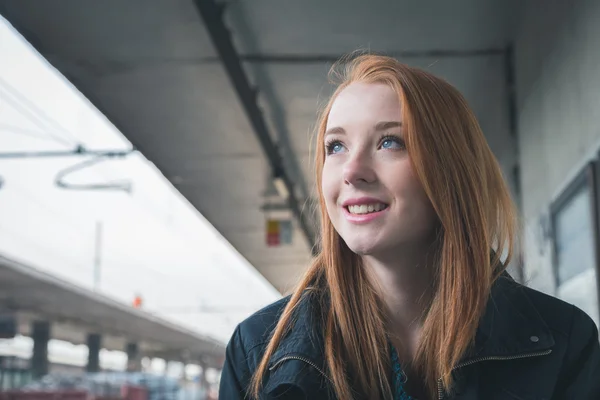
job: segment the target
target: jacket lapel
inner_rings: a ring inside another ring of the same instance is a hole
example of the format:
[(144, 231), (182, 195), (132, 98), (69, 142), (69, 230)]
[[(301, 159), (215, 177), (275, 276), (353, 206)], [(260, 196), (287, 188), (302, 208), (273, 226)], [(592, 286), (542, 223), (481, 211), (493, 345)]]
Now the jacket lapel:
[(294, 316), (294, 324), (282, 341), (273, 355), (269, 364), (269, 376), (265, 386), (265, 393), (270, 394), (276, 394), (280, 390), (287, 390), (294, 387), (301, 388), (306, 398), (318, 400), (332, 398), (330, 380), (324, 356), (324, 346), (322, 330), (322, 312), (320, 303), (314, 294), (308, 293), (300, 302)]
[(456, 397), (462, 400), (475, 400), (485, 398), (491, 394), (483, 392), (485, 388), (481, 387), (479, 376), (482, 372), (483, 368), (466, 368), (482, 362), (504, 362), (514, 359), (541, 356), (547, 354), (551, 350), (555, 343), (552, 333), (524, 292), (524, 288), (513, 280), (508, 274), (504, 273), (494, 284), (484, 314), (477, 331), (473, 348), (455, 368), (454, 374), (455, 382), (453, 393)]
[(555, 343), (552, 333), (524, 292), (524, 288), (513, 280), (506, 272), (498, 278), (494, 284), (484, 315), (480, 322), (475, 339), (474, 352), (469, 354), (468, 359), (487, 357), (505, 357), (516, 356), (543, 351), (552, 348)]
[[(468, 372), (463, 369), (467, 366), (487, 361), (501, 361), (541, 354), (551, 349), (555, 343), (551, 332), (533, 305), (523, 291), (523, 287), (516, 282), (505, 272), (495, 281), (482, 319), (477, 330), (473, 347), (455, 368), (456, 390), (461, 393), (460, 399), (479, 399), (482, 395), (476, 382), (479, 368), (470, 368)], [(296, 311), (294, 324), (274, 354), (269, 365), (269, 375), (265, 387), (266, 393), (277, 393), (277, 390), (293, 387), (301, 388), (305, 391), (304, 395), (315, 400), (333, 398), (330, 381), (324, 356), (324, 345), (322, 331), (322, 311), (320, 302), (309, 294), (302, 299)], [(469, 373), (467, 386), (467, 381), (465, 372)]]

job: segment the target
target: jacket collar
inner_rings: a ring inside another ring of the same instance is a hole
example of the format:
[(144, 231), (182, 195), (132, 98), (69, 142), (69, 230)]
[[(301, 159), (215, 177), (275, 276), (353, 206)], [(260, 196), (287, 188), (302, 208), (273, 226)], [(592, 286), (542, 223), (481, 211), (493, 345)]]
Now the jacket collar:
[(515, 282), (506, 271), (498, 278), (494, 284), (483, 316), (478, 327), (473, 350), (467, 354), (466, 359), (489, 357), (514, 357), (547, 350), (554, 346), (554, 339), (550, 330), (528, 297), (525, 293), (526, 288)]
[[(554, 339), (549, 328), (524, 292), (525, 288), (514, 281), (508, 273), (503, 273), (494, 284), (483, 316), (478, 327), (473, 347), (456, 367), (489, 357), (494, 358), (517, 358), (545, 351), (554, 346)], [(316, 366), (327, 377), (327, 369), (324, 354), (324, 343), (322, 333), (323, 312), (313, 295), (306, 295), (300, 302), (296, 312), (297, 317), (294, 324), (273, 355), (268, 368), (278, 370), (286, 360), (296, 360)], [(291, 384), (299, 376), (298, 371), (290, 370), (284, 374)], [(296, 363), (298, 369), (302, 363)]]
[[(266, 394), (270, 394), (280, 385), (292, 385), (300, 387), (309, 392), (304, 394), (306, 398), (324, 398), (322, 389), (324, 384), (331, 380), (328, 373), (324, 354), (324, 345), (322, 329), (322, 309), (319, 302), (313, 293), (306, 293), (301, 300), (295, 312), (294, 325), (282, 340), (271, 358), (268, 367), (270, 375), (265, 387)], [(316, 367), (311, 370), (310, 365)], [(310, 373), (316, 371), (319, 373)]]
[(323, 311), (315, 293), (306, 293), (300, 301), (294, 315), (294, 323), (288, 333), (282, 340), (271, 358), (269, 366), (271, 368), (277, 365), (284, 358), (292, 356), (296, 356), (304, 358), (313, 363), (324, 370), (325, 366), (323, 354), (324, 354), (323, 323)]

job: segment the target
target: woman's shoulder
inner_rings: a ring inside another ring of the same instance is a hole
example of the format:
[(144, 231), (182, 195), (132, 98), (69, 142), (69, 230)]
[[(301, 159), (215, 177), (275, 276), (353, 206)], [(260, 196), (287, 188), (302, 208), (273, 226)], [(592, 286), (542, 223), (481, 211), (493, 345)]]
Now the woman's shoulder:
[(495, 291), (496, 295), (490, 303), (491, 308), (495, 308), (499, 312), (492, 313), (503, 326), (501, 328), (496, 325), (496, 329), (506, 335), (518, 336), (523, 332), (527, 333), (524, 342), (536, 340), (534, 345), (551, 348), (553, 353), (561, 356), (563, 360), (582, 358), (584, 353), (600, 362), (600, 354), (598, 344), (598, 330), (591, 317), (574, 305), (545, 293), (516, 282), (509, 277), (500, 277)]
[[(598, 330), (591, 317), (575, 306), (555, 297), (514, 282), (500, 282), (502, 295), (498, 294), (499, 302), (504, 305), (502, 319), (510, 322), (501, 330), (506, 336), (510, 334), (515, 337), (525, 336), (524, 342), (530, 342), (531, 348), (537, 350), (528, 354), (547, 355), (537, 358), (539, 365), (557, 372), (553, 398), (594, 399), (600, 398), (600, 381), (596, 378), (600, 372), (600, 347), (598, 341)], [(541, 388), (549, 384), (550, 374), (542, 378), (531, 377), (531, 382)], [(526, 371), (518, 370), (514, 364), (515, 371), (526, 375)], [(509, 300), (504, 302), (502, 297)]]
[(595, 324), (590, 316), (574, 305), (560, 299), (527, 286), (519, 285), (527, 297), (531, 302), (544, 321), (556, 336), (561, 336), (567, 338), (579, 334), (593, 335), (597, 329)]
[[(256, 312), (241, 322), (237, 327), (232, 339), (248, 351), (257, 348), (265, 347), (268, 343), (284, 311), (291, 300), (291, 296), (287, 296)], [(286, 335), (304, 335), (308, 332), (319, 330), (320, 313), (322, 306), (321, 297), (316, 296), (316, 291), (306, 290), (303, 294), (294, 310), (294, 321), (291, 325)]]
[(287, 296), (272, 303), (257, 311), (238, 324), (236, 330), (239, 339), (247, 350), (258, 345), (267, 343), (272, 332), (275, 328), (283, 311), (289, 302), (291, 296)]

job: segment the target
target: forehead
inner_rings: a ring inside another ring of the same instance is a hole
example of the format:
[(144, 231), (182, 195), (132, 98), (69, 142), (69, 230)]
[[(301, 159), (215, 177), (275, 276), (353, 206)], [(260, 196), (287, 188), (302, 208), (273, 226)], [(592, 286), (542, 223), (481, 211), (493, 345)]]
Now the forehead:
[(352, 83), (341, 91), (334, 100), (330, 112), (328, 116), (327, 127), (343, 127), (347, 125), (362, 123), (368, 123), (372, 124), (382, 121), (401, 121), (401, 106), (398, 94), (388, 85), (380, 83)]

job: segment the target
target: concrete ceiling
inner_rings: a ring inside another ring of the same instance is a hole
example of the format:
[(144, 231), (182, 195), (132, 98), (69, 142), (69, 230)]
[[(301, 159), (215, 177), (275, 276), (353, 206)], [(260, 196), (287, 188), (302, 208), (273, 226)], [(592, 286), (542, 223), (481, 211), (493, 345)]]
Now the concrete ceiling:
[[(0, 0), (0, 13), (19, 30), (30, 43), (104, 113), (138, 149), (164, 173), (178, 189), (276, 288), (286, 293), (310, 261), (310, 245), (296, 223), (293, 244), (272, 249), (265, 244), (264, 192), (269, 188), (273, 172), (192, 0), (131, 0), (127, 1), (57, 0), (50, 2), (31, 0)], [(517, 1), (469, 0), (388, 1), (232, 0), (227, 7), (223, 19), (232, 34), (233, 44), (244, 61), (245, 74), (259, 91), (258, 101), (274, 141), (278, 144), (286, 172), (294, 183), (301, 205), (310, 203), (315, 196), (310, 138), (319, 106), (323, 104), (332, 89), (327, 83), (327, 72), (334, 58), (359, 48), (391, 53), (407, 63), (421, 66), (448, 79), (463, 92), (473, 107), (495, 152), (508, 173), (517, 159), (509, 132), (504, 52), (518, 17)], [(316, 225), (314, 216), (308, 218)]]

